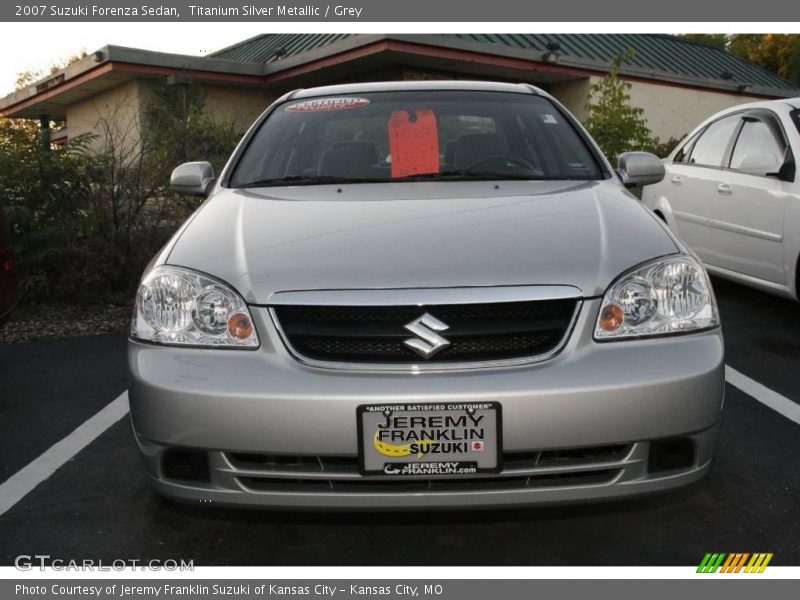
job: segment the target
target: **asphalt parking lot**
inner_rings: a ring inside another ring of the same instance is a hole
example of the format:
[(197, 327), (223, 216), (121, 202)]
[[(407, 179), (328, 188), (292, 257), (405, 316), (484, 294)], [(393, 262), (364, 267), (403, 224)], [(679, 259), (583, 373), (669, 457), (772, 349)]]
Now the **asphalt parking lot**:
[[(201, 565), (697, 565), (705, 552), (774, 552), (773, 565), (800, 565), (800, 466), (800, 425), (729, 383), (719, 446), (711, 473), (704, 481), (681, 491), (634, 501), (507, 511), (354, 514), (282, 513), (175, 504), (157, 497), (147, 488), (126, 417), (120, 420), (0, 516), (0, 565), (11, 565), (19, 554), (46, 554), (59, 559), (191, 559)], [(127, 384), (124, 336), (110, 335), (0, 347), (0, 482), (8, 479), (124, 392)], [(800, 403), (800, 305), (723, 281), (714, 281), (724, 326), (728, 366), (795, 403)]]

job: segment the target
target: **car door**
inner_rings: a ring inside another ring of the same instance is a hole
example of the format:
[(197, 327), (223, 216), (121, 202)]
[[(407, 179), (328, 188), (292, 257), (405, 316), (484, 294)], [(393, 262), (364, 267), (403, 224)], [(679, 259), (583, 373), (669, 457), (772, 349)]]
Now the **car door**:
[(793, 164), (791, 151), (777, 115), (764, 109), (743, 113), (728, 166), (712, 197), (712, 244), (714, 248), (714, 264), (726, 269), (775, 283), (786, 284), (786, 278), (783, 257), (784, 217), (789, 189), (786, 170), (779, 174), (783, 164)]
[(669, 166), (664, 186), (664, 192), (668, 199), (675, 222), (675, 228), (680, 238), (706, 262), (713, 262), (714, 256), (709, 225), (712, 217), (712, 200), (715, 194), (722, 170), (740, 120), (739, 114), (724, 117), (711, 123), (684, 146)]

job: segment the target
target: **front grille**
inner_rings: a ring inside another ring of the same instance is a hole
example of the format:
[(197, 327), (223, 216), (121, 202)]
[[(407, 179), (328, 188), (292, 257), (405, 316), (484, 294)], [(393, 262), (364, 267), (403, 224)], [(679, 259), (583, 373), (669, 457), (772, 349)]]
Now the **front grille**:
[(617, 462), (625, 459), (632, 449), (632, 445), (619, 445), (588, 447), (571, 449), (524, 452), (512, 452), (503, 454), (504, 468), (528, 468), (532, 466), (536, 468), (561, 467)]
[[(576, 299), (560, 299), (495, 303), (412, 306), (334, 306), (280, 305), (273, 308), (275, 316), (290, 346), (303, 357), (321, 361), (397, 364), (480, 362), (540, 356), (555, 350), (566, 335), (577, 306)], [(447, 329), (439, 332), (450, 344), (428, 358), (423, 358), (403, 342), (415, 336), (404, 327), (426, 313), (447, 324)]]
[[(275, 455), (254, 453), (230, 452), (225, 454), (235, 469), (256, 470), (272, 473), (291, 473), (295, 472), (357, 474), (359, 465), (358, 458), (354, 456)], [(503, 452), (503, 469), (525, 469), (564, 466), (577, 466), (622, 461), (630, 452), (633, 445), (627, 444), (522, 452)]]
[(249, 490), (256, 492), (368, 493), (373, 492), (399, 493), (428, 492), (448, 492), (478, 490), (500, 490), (608, 484), (618, 476), (633, 448), (630, 444), (525, 452), (509, 452), (503, 454), (503, 471), (498, 474), (470, 478), (400, 479), (360, 476), (357, 456), (274, 455), (230, 452), (225, 454), (238, 481)]

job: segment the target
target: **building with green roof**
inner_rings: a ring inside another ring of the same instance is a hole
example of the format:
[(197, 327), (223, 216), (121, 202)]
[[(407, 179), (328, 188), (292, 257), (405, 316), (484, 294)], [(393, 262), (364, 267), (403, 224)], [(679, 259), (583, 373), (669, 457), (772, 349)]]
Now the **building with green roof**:
[(584, 118), (591, 85), (608, 72), (615, 57), (633, 48), (634, 55), (621, 66), (620, 76), (631, 83), (631, 102), (643, 109), (651, 131), (662, 140), (681, 137), (708, 116), (724, 108), (744, 102), (800, 96), (800, 88), (778, 76), (715, 47), (669, 35), (625, 34), (263, 34), (202, 57), (160, 53), (108, 45), (53, 75), (0, 99), (0, 114), (10, 117), (39, 119), (44, 125), (56, 120), (65, 124), (52, 138), (57, 143), (79, 134), (97, 132), (100, 123), (131, 127), (139, 123), (145, 103), (154, 99), (152, 82), (160, 81), (175, 85), (193, 84), (203, 89), (207, 108), (217, 120), (233, 123), (242, 132), (271, 101), (290, 89), (347, 82), (421, 79), (470, 79), (527, 82), (540, 86), (562, 101), (579, 118)]

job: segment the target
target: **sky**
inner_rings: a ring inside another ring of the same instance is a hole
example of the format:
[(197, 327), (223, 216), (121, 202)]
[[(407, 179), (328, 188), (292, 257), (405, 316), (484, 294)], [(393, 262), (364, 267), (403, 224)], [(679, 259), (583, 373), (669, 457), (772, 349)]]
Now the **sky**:
[(264, 32), (265, 27), (258, 23), (229, 23), (225, 24), (183, 23), (124, 24), (120, 23), (65, 24), (53, 23), (27, 23), (9, 24), (0, 24), (0, 77), (0, 98), (14, 90), (14, 85), (18, 72), (46, 69), (59, 60), (79, 53), (84, 50), (89, 53), (108, 45), (126, 46), (156, 51), (195, 55), (204, 55)]

